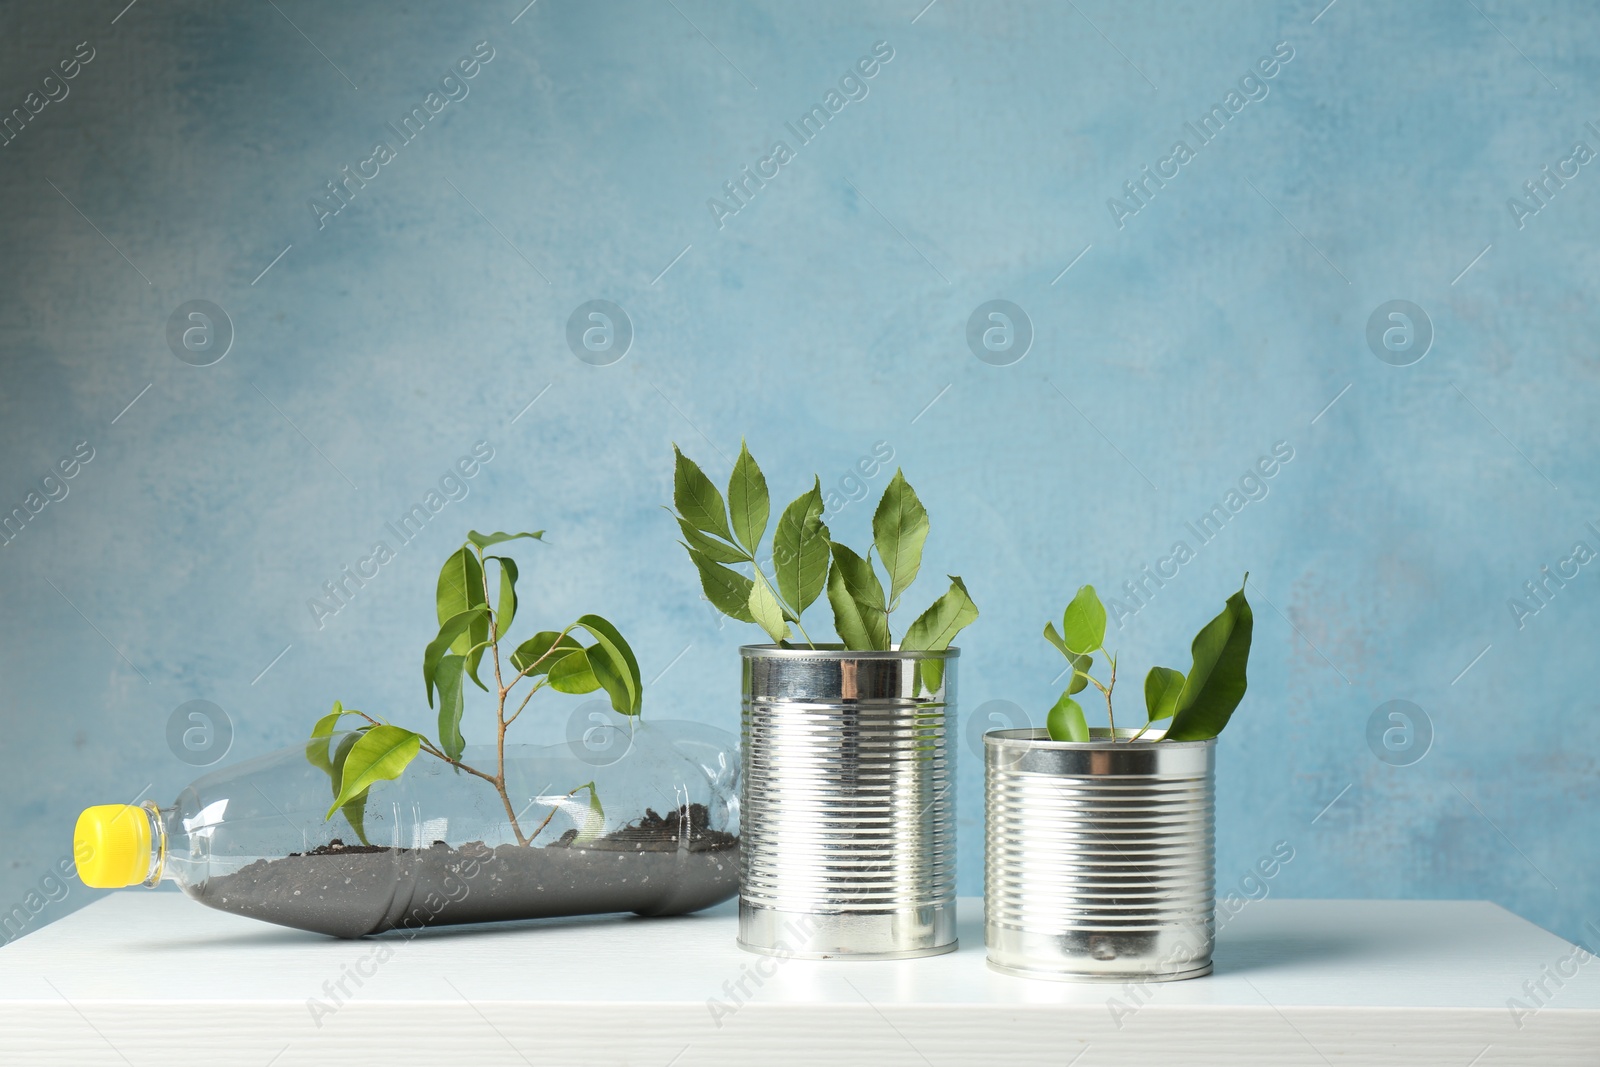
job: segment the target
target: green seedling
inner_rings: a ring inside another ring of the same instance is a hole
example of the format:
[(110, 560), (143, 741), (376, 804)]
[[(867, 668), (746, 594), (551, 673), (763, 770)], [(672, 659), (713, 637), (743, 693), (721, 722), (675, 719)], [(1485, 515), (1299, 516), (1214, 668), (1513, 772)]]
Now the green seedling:
[[(511, 534), (470, 532), (465, 543), (446, 560), (436, 584), (437, 635), (425, 648), (422, 675), (430, 707), (437, 707), (437, 740), (334, 702), (331, 712), (317, 720), (306, 748), (307, 759), (329, 775), (333, 796), (327, 819), (341, 811), (365, 844), (364, 817), (369, 788), (379, 781), (397, 779), (417, 756), (424, 752), (490, 784), (497, 791), (518, 844), (528, 847), (550, 821), (554, 809), (531, 835), (524, 833), (507, 787), (505, 757), (506, 732), (542, 687), (579, 695), (604, 688), (615, 711), (634, 718), (641, 714), (643, 688), (635, 655), (616, 627), (599, 615), (585, 614), (559, 631), (541, 630), (514, 647), (504, 659), (501, 651), (518, 611), (518, 566), (509, 556), (484, 554), (487, 548), (518, 539), (543, 540), (543, 531)], [(468, 680), (495, 699), (496, 761), (492, 771), (462, 762), (466, 742), (460, 730)], [(580, 843), (599, 837), (604, 825), (604, 812), (593, 781), (570, 790), (569, 797), (587, 789), (590, 801), (576, 839)], [(364, 721), (330, 750), (331, 739), (343, 719), (352, 716)], [(492, 686), (483, 682), (480, 671), (486, 660), (492, 667)], [(490, 563), (494, 564), (498, 588), (491, 604)], [(586, 646), (573, 634), (582, 632), (594, 642)]]
[[(1253, 629), (1253, 615), (1242, 587), (1228, 599), (1222, 611), (1202, 628), (1192, 642), (1192, 666), (1187, 675), (1173, 668), (1153, 666), (1145, 678), (1146, 722), (1128, 741), (1137, 741), (1157, 723), (1172, 720), (1158, 740), (1187, 741), (1210, 739), (1221, 734), (1247, 690), (1246, 669)], [(1059, 632), (1053, 621), (1045, 624), (1044, 638), (1068, 660), (1073, 676), (1047, 716), (1047, 727), (1051, 741), (1088, 742), (1091, 738), (1083, 709), (1073, 696), (1093, 684), (1104, 696), (1112, 740), (1116, 737), (1112, 693), (1117, 679), (1118, 657), (1104, 648), (1106, 612), (1093, 586), (1084, 585), (1066, 607)], [(1105, 658), (1108, 674), (1104, 684), (1091, 673), (1096, 653)]]
[[(762, 569), (759, 560), (770, 517), (768, 486), (760, 468), (743, 443), (724, 496), (700, 467), (675, 448), (674, 514), (683, 537), (682, 544), (698, 570), (705, 596), (716, 609), (734, 620), (759, 625), (778, 646), (789, 647), (795, 630), (805, 648), (818, 648), (802, 622), (803, 613), (826, 591), (839, 641), (847, 651), (943, 651), (979, 613), (960, 577), (949, 576), (949, 589), (909, 624), (896, 645), (891, 634), (891, 618), (918, 574), (929, 529), (928, 514), (902, 472), (898, 470), (882, 494), (872, 521), (873, 543), (864, 556), (833, 540), (823, 519), (824, 503), (819, 479), (782, 511), (771, 539), (772, 577)], [(932, 692), (942, 684), (942, 661), (921, 660), (921, 683)]]

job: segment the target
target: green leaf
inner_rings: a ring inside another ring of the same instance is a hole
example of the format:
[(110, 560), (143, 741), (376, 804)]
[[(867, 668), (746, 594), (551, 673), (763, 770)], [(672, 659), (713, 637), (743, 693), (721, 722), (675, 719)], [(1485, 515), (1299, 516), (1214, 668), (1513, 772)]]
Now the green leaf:
[(438, 737), (441, 749), (451, 760), (459, 760), (466, 745), (460, 730), (464, 706), (464, 685), (465, 661), (461, 656), (445, 655), (440, 662), (434, 677), (439, 694), (438, 727)]
[(364, 733), (372, 727), (357, 728), (341, 738), (332, 755), (330, 762), (333, 775), (330, 785), (330, 796), (337, 798), (341, 779), (346, 760), (351, 749)]
[(595, 783), (591, 782), (572, 790), (573, 794), (586, 787), (590, 792), (590, 802), (582, 823), (573, 841), (574, 844), (584, 844), (597, 839), (605, 832), (605, 814), (598, 795)]
[(305, 743), (304, 749), (306, 758), (309, 763), (321, 770), (332, 778), (333, 771), (328, 748), (328, 737), (311, 736)]
[(486, 640), (474, 645), (470, 648), (464, 658), (470, 664), (474, 653), (480, 653), (491, 645), (492, 641)]
[(836, 543), (831, 546), (835, 566), (840, 570), (846, 587), (854, 599), (882, 611), (887, 609), (882, 586), (873, 568), (870, 558), (863, 558), (846, 546)]
[(1052, 622), (1047, 622), (1043, 632), (1048, 642), (1065, 656), (1074, 671), (1067, 690), (1068, 695), (1074, 694), (1086, 688), (1089, 683), (1087, 675), (1093, 661), (1093, 655), (1088, 653), (1079, 654), (1070, 651)]
[[(553, 631), (541, 631), (518, 646), (511, 656), (511, 664), (520, 673), (541, 660), (553, 647), (582, 650), (581, 644), (569, 635)], [(555, 665), (565, 657), (558, 655), (545, 660), (528, 676), (535, 677), (549, 674)]]
[(1048, 642), (1070, 661), (1074, 658), (1074, 653), (1068, 649), (1053, 622), (1047, 621), (1042, 633)]
[(480, 622), (487, 626), (488, 609), (482, 605), (457, 613), (443, 622), (437, 636), (430, 642), (425, 651), (423, 668), (425, 685), (430, 707), (432, 707), (437, 671), (441, 660), (461, 635), (465, 634)]
[(496, 638), (503, 638), (510, 630), (516, 614), (518, 603), (515, 586), (519, 576), (515, 561), (507, 557), (489, 556), (500, 565), (499, 578), (499, 593), (494, 618)]
[[(463, 546), (448, 558), (441, 570), (436, 588), (436, 611), (440, 623), (473, 608), (487, 607), (484, 579), (481, 563), (470, 548)], [(489, 639), (489, 616), (486, 612), (465, 631), (457, 635), (450, 647), (452, 652), (467, 657), (466, 671), (481, 688), (486, 688), (476, 674), (483, 650), (472, 651), (474, 646)]]
[(544, 531), (512, 533), (498, 532), (487, 535), (474, 531), (469, 531), (468, 540), (481, 550), (503, 542), (524, 538), (543, 540)]
[[(436, 589), (436, 603), (437, 621), (442, 624), (453, 616), (472, 608), (486, 605), (482, 568), (477, 556), (468, 548), (463, 546), (448, 557), (440, 571)], [(458, 654), (464, 654), (468, 645), (464, 643), (454, 651)]]
[(420, 750), (421, 737), (414, 732), (390, 725), (379, 725), (363, 733), (349, 751), (342, 768), (340, 789), (325, 818), (331, 819), (335, 811), (359, 795), (363, 795), (376, 781), (397, 779)]
[[(827, 594), (834, 613), (835, 628), (846, 650), (877, 650), (876, 635), (868, 625), (867, 614), (875, 610), (859, 603), (849, 590), (842, 571), (836, 560), (828, 575)], [(881, 611), (875, 611), (876, 616), (883, 621), (883, 630), (887, 632), (887, 619)]]
[(872, 521), (874, 540), (880, 558), (890, 579), (890, 589), (887, 610), (892, 611), (898, 607), (900, 598), (917, 576), (929, 527), (927, 512), (899, 469), (882, 495)]
[[(332, 794), (337, 797), (344, 767), (351, 750), (370, 727), (364, 727), (356, 732), (348, 734), (341, 740), (334, 754), (331, 766), (330, 779)], [(370, 844), (364, 829), (364, 817), (368, 794), (363, 792), (341, 805), (340, 810), (362, 844)]]
[(696, 529), (693, 525), (683, 518), (676, 518), (688, 546), (700, 552), (709, 558), (720, 563), (735, 563), (750, 562), (751, 556), (739, 548), (725, 544), (715, 538)]
[(749, 610), (756, 623), (761, 626), (775, 644), (787, 640), (791, 632), (783, 609), (765, 582), (752, 582), (749, 604)]
[(1174, 714), (1185, 680), (1183, 672), (1170, 668), (1155, 666), (1148, 673), (1145, 682), (1145, 695), (1149, 722), (1154, 722), (1170, 717)]
[(1047, 715), (1047, 730), (1051, 740), (1061, 742), (1088, 742), (1091, 738), (1082, 708), (1069, 694), (1063, 693)]
[(358, 839), (362, 845), (371, 845), (364, 828), (364, 817), (367, 799), (367, 794), (363, 793), (342, 806), (340, 810), (354, 831)]
[(1105, 609), (1092, 585), (1086, 585), (1081, 587), (1064, 612), (1061, 634), (1064, 647), (1071, 652), (1091, 652), (1103, 646), (1106, 621)]
[[(959, 576), (948, 576), (951, 584), (948, 590), (910, 625), (900, 643), (901, 651), (918, 650), (938, 651), (947, 649), (959, 631), (978, 618), (979, 612)], [(922, 682), (930, 692), (938, 690), (942, 683), (943, 663), (939, 660), (921, 660), (919, 665)]]
[(358, 713), (352, 710), (346, 710), (339, 701), (335, 700), (330, 713), (318, 719), (305, 746), (305, 754), (308, 761), (329, 776), (332, 787), (336, 793), (338, 779), (329, 749), (329, 739), (334, 732), (338, 723), (343, 717)]
[(611, 698), (614, 709), (623, 715), (640, 715), (642, 710), (643, 685), (639, 667), (633, 651), (616, 627), (606, 619), (594, 614), (585, 614), (578, 619), (576, 625), (588, 631), (596, 640), (596, 645), (585, 651), (596, 676)]
[(740, 454), (734, 465), (728, 488), (728, 505), (732, 521), (733, 533), (750, 554), (754, 555), (765, 533), (770, 513), (770, 504), (767, 484), (762, 472), (742, 440)]
[(1227, 600), (1223, 610), (1198, 633), (1192, 644), (1193, 664), (1179, 696), (1171, 725), (1164, 735), (1167, 740), (1202, 740), (1217, 736), (1226, 726), (1247, 689), (1246, 669), (1253, 630), (1253, 614), (1242, 587)]
[(979, 612), (960, 577), (949, 576), (951, 584), (948, 590), (911, 624), (900, 644), (901, 650), (942, 650), (948, 647), (958, 632), (978, 618)]
[(707, 599), (722, 613), (739, 621), (751, 623), (755, 620), (749, 609), (751, 579), (715, 562), (702, 553), (686, 545), (690, 555), (699, 572), (703, 590)]
[(1074, 676), (1070, 682), (1067, 692), (1071, 695), (1081, 691), (1089, 685), (1088, 673), (1093, 663), (1093, 656), (1087, 653), (1082, 654), (1073, 654), (1070, 658), (1074, 671)]
[(601, 684), (594, 672), (586, 652), (580, 649), (559, 659), (549, 671), (549, 683), (556, 691), (571, 694), (585, 694), (599, 689)]
[(674, 487), (674, 504), (679, 515), (704, 532), (715, 534), (730, 542), (733, 538), (727, 520), (726, 506), (722, 495), (697, 464), (683, 455), (674, 444), (675, 460)]
[(640, 712), (633, 702), (643, 698), (636, 695), (639, 687), (635, 681), (631, 686), (629, 677), (606, 652), (602, 646), (596, 645), (587, 650), (586, 655), (590, 666), (600, 686), (605, 689), (614, 710), (623, 715), (636, 715)]
[(344, 709), (340, 701), (335, 700), (332, 705), (332, 710), (326, 715), (318, 719), (311, 733), (311, 738), (325, 738), (330, 736), (334, 731), (337, 724), (343, 717), (351, 715), (359, 715), (360, 713), (353, 709)]
[(819, 479), (814, 479), (813, 489), (795, 499), (784, 511), (778, 522), (773, 538), (773, 559), (778, 594), (795, 613), (803, 613), (821, 593), (826, 581), (830, 554), (827, 528), (821, 523), (824, 504)]
[(833, 544), (833, 564), (828, 577), (828, 597), (834, 611), (836, 629), (842, 642), (851, 650), (889, 650), (890, 634), (882, 587), (868, 559), (864, 559), (845, 546)]
[[(362, 727), (356, 731), (345, 734), (333, 752), (329, 753), (329, 741), (335, 724), (341, 716), (353, 713), (342, 710), (340, 702), (334, 701), (334, 711), (318, 721), (306, 746), (307, 760), (328, 775), (330, 784), (330, 795), (337, 797), (344, 764), (350, 751), (363, 733), (371, 727)], [(362, 844), (369, 844), (364, 829), (364, 816), (366, 795), (362, 794), (344, 804), (341, 810)]]

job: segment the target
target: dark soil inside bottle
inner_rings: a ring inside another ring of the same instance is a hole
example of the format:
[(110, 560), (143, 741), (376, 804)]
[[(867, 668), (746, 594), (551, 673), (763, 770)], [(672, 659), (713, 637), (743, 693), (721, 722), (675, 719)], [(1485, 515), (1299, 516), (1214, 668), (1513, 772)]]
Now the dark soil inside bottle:
[(233, 874), (212, 878), (190, 889), (190, 895), (208, 906), (272, 923), (340, 937), (355, 937), (400, 928), (619, 912), (653, 916), (684, 914), (727, 900), (738, 891), (739, 841), (735, 835), (710, 828), (706, 806), (694, 803), (662, 816), (651, 810), (634, 823), (592, 841), (578, 843), (575, 829), (546, 846), (487, 845), (480, 841), (453, 847), (440, 840), (423, 849), (344, 844), (338, 839), (304, 853), (254, 861)]

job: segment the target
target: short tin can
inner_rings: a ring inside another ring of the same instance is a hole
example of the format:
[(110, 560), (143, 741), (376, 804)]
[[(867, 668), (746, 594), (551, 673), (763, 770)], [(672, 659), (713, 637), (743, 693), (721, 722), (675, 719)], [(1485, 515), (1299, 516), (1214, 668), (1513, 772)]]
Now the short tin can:
[(1214, 739), (1190, 742), (1128, 741), (1134, 731), (1093, 730), (1089, 743), (1053, 742), (1042, 729), (1009, 729), (985, 734), (986, 777), (985, 932), (990, 967), (1022, 977), (1085, 981), (1168, 981), (1210, 974), (1215, 930)]

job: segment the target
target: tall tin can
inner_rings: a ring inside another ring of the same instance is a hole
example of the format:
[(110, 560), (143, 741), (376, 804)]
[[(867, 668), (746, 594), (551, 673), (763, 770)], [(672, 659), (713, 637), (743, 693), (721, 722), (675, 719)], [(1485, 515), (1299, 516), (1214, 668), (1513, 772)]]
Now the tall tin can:
[(740, 944), (751, 951), (804, 958), (897, 959), (945, 953), (956, 948), (954, 751), (948, 741), (956, 720), (956, 648), (938, 652), (847, 651), (837, 646), (793, 649), (764, 645), (743, 647)]
[(1178, 980), (1211, 973), (1215, 930), (1214, 739), (1190, 742), (1127, 742), (1133, 731), (1092, 730), (1089, 743), (1053, 742), (1042, 729), (995, 730), (985, 735), (986, 789), (985, 931), (990, 966), (1017, 976), (1081, 981)]

